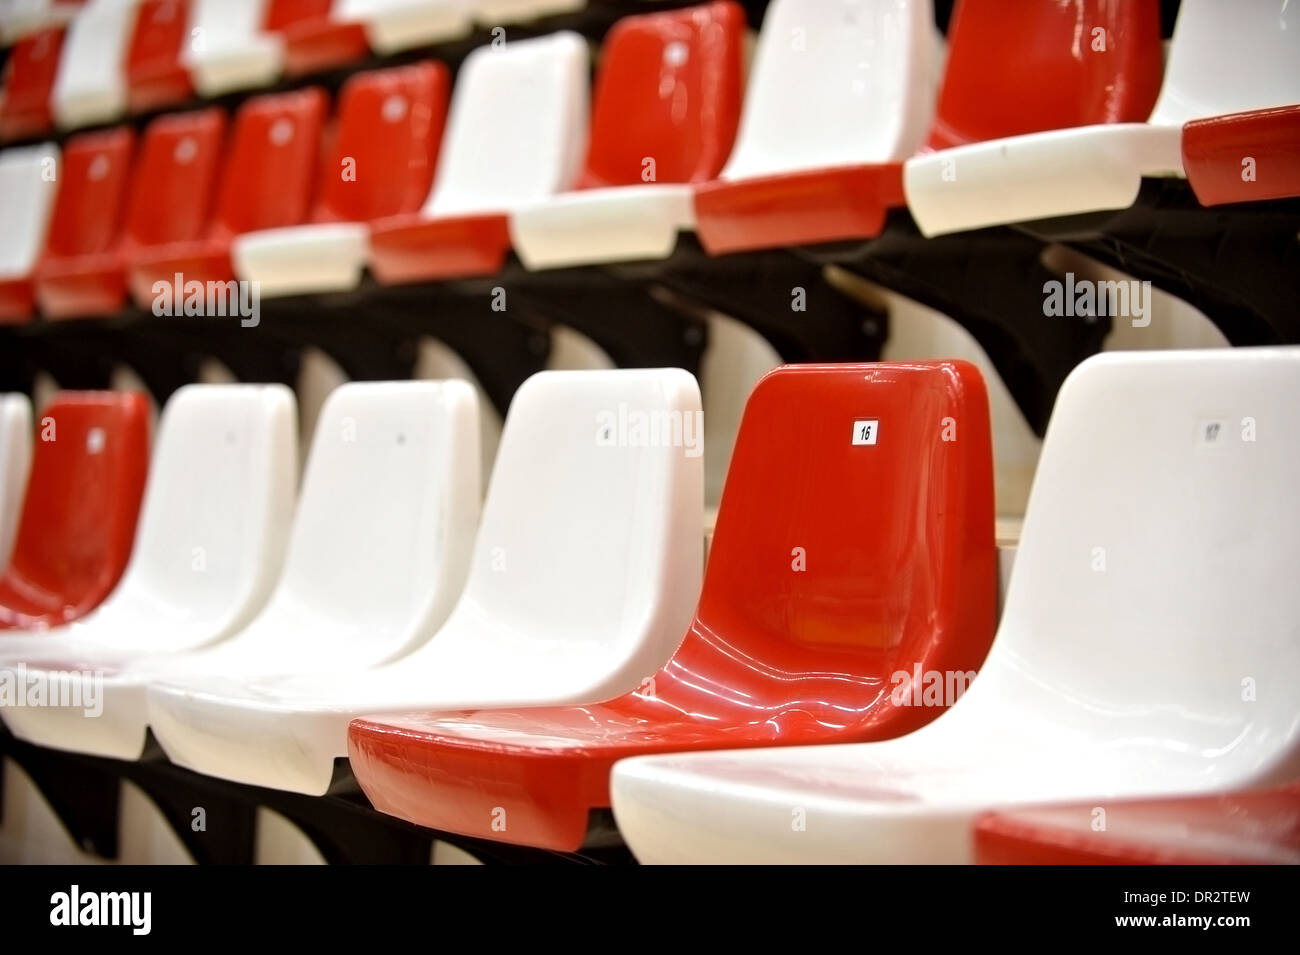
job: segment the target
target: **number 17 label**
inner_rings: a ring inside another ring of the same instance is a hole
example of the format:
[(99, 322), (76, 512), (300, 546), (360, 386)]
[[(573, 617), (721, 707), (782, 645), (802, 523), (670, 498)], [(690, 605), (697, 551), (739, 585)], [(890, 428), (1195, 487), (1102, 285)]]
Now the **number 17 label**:
[(878, 436), (879, 419), (862, 419), (854, 421), (852, 439), (852, 445), (876, 445)]

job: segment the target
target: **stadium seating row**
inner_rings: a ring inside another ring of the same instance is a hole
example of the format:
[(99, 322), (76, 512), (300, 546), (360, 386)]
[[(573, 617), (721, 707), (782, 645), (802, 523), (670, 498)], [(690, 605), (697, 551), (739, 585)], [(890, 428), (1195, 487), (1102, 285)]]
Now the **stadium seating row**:
[[(34, 470), (3, 594), (81, 586), (88, 567), (122, 574), (121, 548), (106, 542), (94, 555), (79, 542), (113, 537), (141, 509), (134, 547), (121, 581), (98, 611), (48, 632), (3, 635), (0, 672), (48, 687), (43, 706), (3, 706), (0, 715), (18, 738), (57, 748), (134, 759), (150, 727), (174, 763), (235, 782), (324, 794), (344, 754), (375, 808), (438, 830), (566, 851), (582, 846), (593, 812), (612, 806), (621, 833), (641, 861), (997, 861), (1068, 850), (1142, 854), (1127, 841), (1089, 845), (1051, 834), (1108, 807), (1141, 831), (1152, 811), (1123, 800), (1223, 793), (1297, 778), (1295, 681), (1300, 672), (1290, 568), (1296, 566), (1300, 446), (1286, 418), (1300, 396), (1300, 348), (1244, 349), (1097, 356), (1078, 367), (1050, 424), (1000, 624), (993, 528), (988, 399), (974, 367), (958, 362), (788, 366), (769, 375), (753, 390), (733, 455), (707, 565), (701, 579), (698, 392), (682, 370), (543, 373), (520, 389), (507, 421), (481, 519), (473, 393), (457, 382), (352, 384), (335, 391), (318, 426), (295, 508), (291, 394), (277, 386), (190, 386), (164, 412), (141, 505), (142, 417), (136, 399), (70, 396), (45, 412), (34, 443)], [(1243, 853), (1284, 855), (1295, 790), (1245, 799), (1263, 806), (1277, 837)], [(68, 540), (62, 503), (84, 501), (84, 518), (114, 532)], [(6, 419), (5, 447), (21, 448), (28, 423), (21, 399)], [(1016, 807), (1090, 801), (1084, 808), (1040, 814)], [(98, 713), (87, 713), (85, 689), (101, 688)]]
[(354, 76), (344, 87), (331, 123), (326, 93), (311, 87), (245, 101), (226, 136), (225, 114), (215, 109), (159, 117), (139, 139), (126, 127), (73, 136), (61, 155), (51, 143), (0, 153), (4, 245), (0, 250), (0, 316), (25, 319), (34, 296), (50, 318), (117, 311), (128, 287), (138, 307), (152, 307), (158, 282), (256, 280), (266, 295), (355, 289), (367, 265), (380, 283), (443, 279), (497, 273), (512, 247), (529, 269), (667, 258), (682, 231), (696, 230), (711, 254), (870, 238), (880, 233), (888, 210), (906, 204), (925, 235), (1128, 207), (1146, 177), (1187, 175), (1203, 203), (1294, 197), (1300, 190), (1300, 92), (1285, 14), (1258, 0), (1232, 12), (1233, 31), (1221, 31), (1222, 5), (1189, 0), (1181, 8), (1162, 85), (1158, 18), (1154, 3), (1084, 4), (1093, 47), (1078, 49), (1074, 8), (1038, 4), (1007, 28), (997, 4), (966, 0), (954, 12), (944, 82), (934, 107), (930, 4), (862, 1), (839, 5), (777, 0), (769, 9), (740, 113), (744, 11), (729, 2), (626, 18), (607, 39), (588, 125), (585, 41), (571, 32), (480, 48), (465, 61), (448, 110), (448, 72), (435, 61)]

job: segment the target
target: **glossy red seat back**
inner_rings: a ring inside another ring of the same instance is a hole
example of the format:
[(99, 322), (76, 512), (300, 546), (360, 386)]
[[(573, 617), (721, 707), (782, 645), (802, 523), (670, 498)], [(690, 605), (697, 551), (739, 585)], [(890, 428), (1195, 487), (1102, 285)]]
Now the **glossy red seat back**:
[(181, 59), (189, 34), (189, 0), (144, 0), (140, 3), (124, 66), (128, 82), (128, 99), (131, 110), (139, 112), (154, 109), (185, 100), (194, 92), (188, 72)]
[[(761, 380), (748, 401), (724, 489), (695, 624), (677, 654), (656, 679), (657, 705), (686, 706), (685, 712), (730, 711), (730, 718), (753, 723), (756, 707), (771, 707), (765, 733), (812, 731), (812, 740), (838, 724), (870, 737), (888, 725), (890, 736), (930, 720), (936, 713), (890, 711), (891, 678), (921, 662), (923, 670), (977, 669), (987, 652), (995, 627), (996, 573), (993, 524), (992, 464), (986, 391), (978, 371), (963, 362), (785, 367)], [(708, 700), (701, 699), (698, 676), (709, 672)]]
[(4, 94), (0, 101), (0, 139), (12, 139), (39, 134), (52, 126), (50, 101), (58, 67), (65, 31), (61, 26), (35, 32), (24, 37), (13, 45), (5, 69)]
[(125, 217), (125, 236), (129, 246), (145, 248), (199, 239), (210, 222), (222, 152), (222, 141), (226, 125), (225, 113), (217, 107), (196, 112), (164, 115), (150, 123), (143, 135), (134, 168)]
[(975, 826), (975, 861), (985, 864), (1068, 865), (1114, 864), (1121, 865), (1221, 865), (1300, 864), (1300, 782), (1274, 788), (1243, 792), (1129, 801), (1098, 800), (1091, 804), (1010, 809), (983, 815)]
[(350, 78), (341, 91), (333, 147), (326, 152), (315, 216), (319, 220), (368, 221), (390, 215), (418, 211), (426, 200), (432, 181), (450, 94), (450, 76), (442, 63), (427, 62), (358, 74)]
[(251, 231), (299, 224), (306, 220), (311, 207), (323, 125), (328, 107), (328, 97), (319, 87), (256, 97), (246, 102), (236, 114), (231, 143), (224, 162), (216, 205), (216, 231), (227, 236)]
[[(589, 145), (580, 186), (584, 188), (656, 181), (670, 183), (704, 182), (716, 177), (729, 155), (738, 125), (742, 98), (745, 15), (741, 6), (728, 0), (680, 10), (624, 17), (613, 27), (604, 42), (595, 91)], [(646, 159), (654, 159), (654, 179), (648, 179)]]
[(52, 215), (46, 246), (46, 264), (52, 259), (92, 255), (109, 251), (118, 239), (131, 171), (131, 162), (135, 137), (130, 127), (119, 127), (110, 130), (80, 134), (69, 139), (63, 153), (62, 180)]
[(332, 0), (269, 0), (264, 23), (265, 31), (280, 33), (285, 41), (285, 70), (291, 75), (298, 75), (339, 65), (364, 57), (369, 52), (364, 28), (360, 23), (331, 20)]
[(1021, 4), (1010, 16), (1003, 0), (958, 0), (948, 31), (948, 57), (935, 117), (926, 145), (934, 149), (1046, 130), (1101, 123), (1145, 122), (1156, 102), (1162, 74), (1159, 0), (1082, 0), (1070, 4), (1043, 2)]
[(129, 559), (148, 467), (149, 405), (144, 394), (66, 392), (56, 397), (38, 417), (31, 471), (12, 557), (0, 581), (0, 628), (55, 626), (76, 619), (97, 606), (114, 588)]

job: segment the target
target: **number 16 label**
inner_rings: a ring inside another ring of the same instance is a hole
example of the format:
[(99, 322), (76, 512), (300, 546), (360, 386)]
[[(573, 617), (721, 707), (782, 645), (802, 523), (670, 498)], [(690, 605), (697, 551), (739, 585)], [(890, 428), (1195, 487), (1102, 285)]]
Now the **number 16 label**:
[(878, 419), (863, 419), (854, 421), (852, 439), (852, 445), (876, 445), (878, 435)]

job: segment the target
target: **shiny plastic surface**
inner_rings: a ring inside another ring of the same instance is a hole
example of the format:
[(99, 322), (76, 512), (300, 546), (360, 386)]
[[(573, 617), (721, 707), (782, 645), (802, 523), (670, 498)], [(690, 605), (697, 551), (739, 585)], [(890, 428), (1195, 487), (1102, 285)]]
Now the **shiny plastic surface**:
[(124, 62), (136, 13), (134, 0), (125, 3), (118, 0), (100, 0), (86, 5), (69, 23), (51, 96), (51, 103), (56, 123), (61, 129), (73, 129), (117, 121), (126, 110), (128, 97)]
[[(305, 221), (310, 211), (318, 161), (322, 127), (328, 106), (326, 93), (316, 87), (296, 91), (250, 98), (237, 112), (228, 148), (222, 158), (212, 219), (197, 238), (171, 241), (140, 250), (132, 256), (131, 286), (139, 304), (147, 307), (153, 296), (150, 290), (155, 281), (173, 282), (174, 273), (181, 273), (186, 281), (224, 281), (234, 278), (229, 252), (231, 238), (244, 232), (298, 224)], [(212, 161), (213, 154), (208, 151), (213, 121), (208, 119), (204, 139), (195, 138), (197, 153), (183, 145), (177, 159), (190, 155), (193, 160)], [(189, 182), (187, 163), (172, 169), (177, 184)], [(157, 209), (152, 200), (142, 196), (140, 208)], [(185, 203), (202, 201), (202, 189)], [(149, 297), (140, 303), (142, 293)]]
[[(424, 62), (404, 67), (354, 74), (342, 88), (331, 146), (325, 152), (311, 224), (248, 233), (234, 240), (232, 253), (238, 277), (259, 282), (264, 295), (335, 291), (357, 287), (368, 253), (367, 231), (362, 223), (419, 210), (429, 192), (447, 108), (450, 80), (446, 67), (438, 62)], [(343, 229), (330, 223), (350, 223)]]
[(133, 112), (141, 112), (160, 108), (184, 101), (193, 94), (193, 85), (181, 58), (188, 38), (190, 6), (189, 0), (144, 0), (139, 5), (134, 28), (127, 52), (125, 67), (128, 87), (128, 105)]
[[(1113, 802), (1107, 801), (1069, 806), (1033, 807), (986, 814), (977, 821), (974, 834), (976, 863), (1002, 865), (1077, 865), (1100, 864), (1133, 865), (1223, 865), (1300, 864), (1300, 784), (1294, 783), (1276, 788), (1185, 798)], [(1097, 819), (1104, 818), (1105, 829), (1096, 828)]]
[[(942, 709), (891, 702), (898, 672), (974, 671), (987, 653), (995, 624), (996, 581), (991, 456), (986, 391), (977, 369), (963, 362), (782, 367), (759, 381), (747, 405), (726, 483), (695, 621), (672, 659), (631, 694), (594, 706), (432, 714), (353, 721), (348, 751), (360, 785), (378, 809), (433, 828), (557, 849), (576, 850), (585, 836), (589, 810), (609, 805), (608, 777), (613, 761), (637, 753), (896, 737), (926, 723)], [(875, 444), (854, 444), (868, 419)], [(505, 809), (506, 830), (493, 826), (495, 807)], [(944, 441), (945, 421), (961, 429)]]
[(1191, 121), (1184, 127), (1182, 139), (1183, 161), (1188, 180), (1199, 201), (1207, 206), (1231, 203), (1300, 197), (1300, 105), (1292, 105)]
[[(984, 811), (1012, 806), (1206, 793), (1267, 784), (1291, 776), (1300, 762), (1300, 646), (1294, 638), (1300, 606), (1293, 570), (1300, 562), (1300, 505), (1292, 477), (1300, 467), (1300, 436), (1291, 428), (1264, 426), (1300, 403), (1300, 347), (1102, 353), (1079, 365), (1061, 389), (1040, 457), (997, 637), (982, 672), (949, 713), (901, 739), (863, 744), (652, 756), (618, 763), (612, 777), (613, 810), (621, 833), (641, 862), (953, 863), (971, 861), (973, 819)], [(805, 829), (791, 828), (794, 807), (804, 810)]]
[(0, 564), (7, 563), (17, 529), (30, 467), (32, 452), (32, 411), (30, 399), (22, 393), (0, 395)]
[(509, 249), (508, 213), (519, 205), (571, 188), (579, 171), (587, 123), (588, 47), (580, 35), (564, 31), (542, 37), (507, 43), (503, 48), (479, 47), (465, 59), (456, 82), (434, 186), (421, 211), (392, 216), (373, 222), (370, 228), (370, 268), (378, 280), (387, 283), (483, 274), (499, 269)]
[(10, 50), (5, 67), (3, 96), (0, 100), (0, 140), (39, 135), (51, 128), (53, 121), (50, 101), (65, 34), (63, 26), (36, 31), (17, 41)]
[[(10, 729), (21, 738), (40, 745), (120, 759), (138, 759), (145, 744), (145, 685), (129, 666), (154, 654), (170, 654), (202, 647), (229, 636), (247, 624), (265, 603), (281, 570), (295, 495), (297, 475), (296, 407), (292, 391), (281, 385), (189, 385), (177, 391), (163, 411), (131, 561), (118, 587), (95, 611), (76, 623), (27, 641), (13, 635), (0, 641), (0, 665), (23, 664), (29, 674), (39, 670), (62, 673), (61, 681), (72, 687), (94, 670), (103, 675), (96, 688), (101, 711), (88, 716), (82, 707), (54, 705), (0, 710)], [(91, 697), (73, 693), (68, 698), (80, 701)]]
[(35, 288), (39, 309), (47, 318), (78, 317), (114, 314), (125, 300), (125, 282), (121, 235), (135, 136), (129, 126), (70, 137), (64, 149), (62, 178), (49, 229), (45, 251), (36, 269)]
[(149, 400), (141, 393), (62, 392), (38, 414), (32, 467), (13, 551), (0, 583), (0, 629), (43, 629), (76, 620), (97, 606), (115, 586), (130, 556), (148, 464), (149, 446)]
[(694, 197), (696, 228), (703, 246), (712, 254), (873, 236), (879, 232), (888, 207), (902, 203), (898, 164), (919, 146), (932, 110), (933, 90), (931, 63), (934, 27), (930, 0), (850, 0), (833, 4), (818, 0), (774, 0), (768, 8), (755, 56), (736, 148), (718, 180), (699, 186)]
[[(365, 673), (282, 657), (278, 676), (272, 667), (244, 682), (221, 681), (217, 661), (205, 671), (200, 693), (163, 685), (150, 696), (154, 725), (173, 757), (203, 770), (258, 785), (314, 794), (327, 791), (336, 760), (347, 755), (347, 725), (353, 716), (381, 709), (400, 712), (417, 709), (586, 703), (625, 693), (668, 658), (691, 619), (701, 580), (702, 459), (670, 441), (638, 442), (616, 432), (617, 408), (665, 421), (682, 420), (697, 449), (700, 394), (692, 375), (679, 369), (624, 369), (607, 371), (545, 372), (526, 381), (511, 404), (464, 591), (444, 626), (420, 633), (421, 647)], [(604, 415), (612, 415), (606, 441), (593, 440)]]
[(575, 190), (517, 208), (511, 218), (511, 236), (522, 262), (531, 269), (667, 257), (675, 247), (679, 231), (694, 226), (690, 185), (716, 178), (730, 152), (739, 120), (745, 31), (744, 9), (732, 2), (718, 2), (680, 10), (625, 17), (614, 26), (604, 44), (596, 83), (591, 131), (585, 167)]
[(182, 54), (182, 62), (190, 72), (192, 82), (200, 96), (214, 97), (236, 89), (263, 88), (273, 84), (279, 77), (284, 61), (283, 36), (264, 29), (271, 0), (191, 0), (190, 39)]

